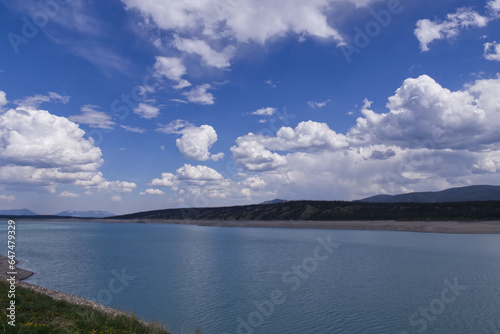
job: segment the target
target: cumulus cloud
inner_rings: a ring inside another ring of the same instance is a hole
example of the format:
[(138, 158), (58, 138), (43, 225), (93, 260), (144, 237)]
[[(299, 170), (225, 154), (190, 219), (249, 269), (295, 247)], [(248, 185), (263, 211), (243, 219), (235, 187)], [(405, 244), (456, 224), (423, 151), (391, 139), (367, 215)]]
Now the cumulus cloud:
[(214, 95), (207, 91), (212, 88), (210, 84), (201, 84), (193, 88), (189, 91), (182, 94), (189, 100), (187, 101), (189, 101), (193, 103), (205, 105), (211, 105), (215, 103), (214, 100), (215, 100)]
[(493, 41), (494, 42), (489, 42), (484, 44), (484, 56), (487, 60), (496, 61), (500, 61), (500, 43)]
[(53, 92), (48, 92), (47, 95), (39, 94), (32, 96), (27, 97), (21, 100), (19, 100), (13, 102), (19, 106), (34, 108), (38, 108), (42, 103), (47, 102), (59, 102), (65, 104), (69, 102), (70, 97), (66, 95), (61, 95), (57, 93)]
[(116, 123), (111, 120), (111, 116), (103, 112), (99, 111), (99, 107), (94, 105), (86, 105), (81, 108), (82, 115), (74, 115), (69, 117), (69, 120), (82, 124), (85, 124), (93, 128), (112, 129)]
[[(423, 52), (429, 51), (429, 44), (436, 40), (447, 39), (452, 39), (458, 36), (463, 29), (477, 27), (485, 27), (491, 19), (496, 18), (496, 14), (492, 16), (482, 16), (477, 12), (469, 8), (460, 8), (454, 13), (448, 14), (445, 20), (439, 21), (438, 20), (432, 21), (428, 19), (424, 19), (417, 21), (414, 33), (420, 43), (420, 47)], [(487, 8), (495, 9), (498, 5), (498, 0), (488, 2)]]
[(61, 192), (58, 196), (61, 197), (71, 198), (75, 198), (79, 196), (78, 194), (66, 191)]
[(493, 127), (500, 123), (497, 104), (498, 99), (493, 96), (492, 90), (500, 89), (500, 79), (480, 80), (460, 91), (451, 91), (441, 86), (429, 76), (424, 75), (414, 79), (407, 79), (394, 95), (388, 99), (387, 107), (390, 111), (384, 114), (379, 114), (365, 107), (362, 111), (364, 117), (358, 118), (356, 127), (349, 132), (349, 140), (358, 144), (378, 143), (393, 144), (403, 147), (424, 147), (430, 139), (436, 148), (466, 149), (473, 150), (479, 149), (483, 144), (487, 145), (500, 139)]
[(222, 69), (230, 66), (230, 60), (233, 56), (237, 48), (231, 45), (226, 47), (222, 50), (218, 52), (211, 48), (206, 41), (195, 39), (181, 38), (177, 35), (174, 40), (173, 44), (178, 50), (199, 55), (207, 66), (210, 66)]
[(195, 126), (188, 122), (181, 120), (176, 120), (169, 124), (156, 130), (169, 134), (181, 134), (180, 138), (176, 139), (176, 145), (181, 153), (188, 159), (201, 161), (205, 161), (211, 159), (215, 161), (222, 159), (224, 155), (223, 153), (213, 154), (210, 153), (210, 149), (217, 140), (217, 134), (214, 128), (209, 125), (203, 125), (199, 127)]
[(286, 166), (287, 162), (286, 158), (278, 153), (274, 153), (267, 149), (264, 142), (264, 141), (269, 138), (261, 135), (254, 135), (252, 132), (247, 135), (237, 138), (235, 146), (231, 147), (232, 156), (238, 165), (242, 166), (245, 170), (258, 172), (274, 170)]
[(140, 193), (140, 195), (163, 195), (166, 193), (158, 189), (154, 189), (150, 188), (152, 189), (147, 189), (143, 192)]
[(156, 62), (154, 66), (155, 74), (158, 77), (165, 77), (169, 79), (176, 82), (175, 89), (181, 89), (192, 85), (186, 80), (182, 78), (187, 72), (187, 70), (180, 58), (156, 56)]
[[(252, 193), (250, 189), (244, 185), (245, 181), (237, 182), (231, 179), (227, 179), (214, 169), (200, 165), (194, 166), (187, 164), (177, 169), (175, 173), (162, 173), (161, 178), (153, 179), (149, 185), (159, 187), (169, 187), (179, 195), (189, 200), (192, 206), (207, 206), (215, 199), (223, 199), (248, 198)], [(255, 185), (256, 189), (261, 188), (258, 179), (246, 183)]]
[[(281, 127), (274, 137), (250, 133), (237, 139), (231, 150), (234, 161), (245, 170), (258, 173), (258, 177), (265, 182), (264, 188), (275, 189), (276, 196), (289, 198), (295, 194), (307, 198), (354, 199), (377, 193), (394, 193), (412, 191), (436, 190), (448, 187), (475, 184), (496, 184), (500, 170), (500, 135), (497, 130), (500, 125), (500, 78), (478, 80), (464, 86), (462, 90), (452, 91), (443, 87), (430, 77), (424, 75), (417, 78), (407, 79), (388, 100), (386, 113), (378, 113), (371, 109), (371, 101), (365, 100), (361, 111), (363, 116), (358, 118), (355, 126), (345, 134), (335, 133), (327, 124), (310, 121), (299, 123), (295, 128)], [(249, 178), (247, 189), (252, 183)]]
[(158, 117), (159, 113), (159, 108), (149, 104), (145, 103), (139, 103), (139, 105), (134, 109), (134, 113), (140, 115), (141, 117), (146, 119), (150, 119)]
[(231, 151), (236, 162), (247, 170), (254, 171), (263, 171), (276, 169), (286, 165), (286, 157), (277, 153), (273, 153), (270, 151), (302, 151), (309, 152), (325, 150), (333, 151), (340, 150), (349, 146), (348, 142), (345, 135), (339, 134), (329, 128), (327, 124), (310, 121), (299, 123), (295, 129), (288, 127), (283, 127), (279, 129), (275, 137), (250, 134), (237, 138), (236, 142), (236, 146), (231, 147)]
[(85, 132), (75, 123), (64, 117), (54, 116), (47, 111), (21, 107), (9, 110), (0, 115), (0, 184), (16, 190), (41, 190), (55, 192), (55, 188), (61, 184), (73, 184), (89, 190), (108, 190), (112, 188), (118, 191), (127, 191), (134, 188), (136, 184), (117, 181), (107, 181), (98, 170), (103, 162), (100, 149), (94, 145), (93, 140), (84, 138)]

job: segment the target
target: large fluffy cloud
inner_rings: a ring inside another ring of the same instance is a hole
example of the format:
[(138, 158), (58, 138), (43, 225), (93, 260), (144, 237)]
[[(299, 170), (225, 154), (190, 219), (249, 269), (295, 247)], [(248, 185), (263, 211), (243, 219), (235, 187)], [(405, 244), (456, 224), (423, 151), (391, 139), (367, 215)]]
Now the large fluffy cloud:
[(181, 134), (180, 138), (176, 139), (176, 145), (181, 153), (188, 159), (200, 161), (205, 161), (211, 159), (215, 161), (219, 160), (223, 157), (224, 153), (212, 154), (211, 155), (210, 150), (218, 138), (215, 129), (209, 125), (203, 125), (199, 127), (193, 125), (188, 122), (180, 120), (177, 120), (158, 130), (168, 134)]
[(136, 184), (118, 181), (107, 181), (98, 170), (103, 162), (100, 149), (94, 145), (93, 140), (84, 138), (85, 133), (78, 125), (64, 117), (54, 116), (47, 111), (21, 107), (11, 109), (0, 115), (0, 183), (18, 190), (26, 189), (30, 190), (43, 189), (53, 192), (58, 184), (72, 184), (80, 186), (90, 191), (96, 190), (115, 191), (131, 191)]
[(500, 125), (500, 78), (478, 80), (457, 91), (449, 91), (427, 75), (416, 78), (407, 79), (388, 100), (386, 113), (378, 113), (372, 110), (370, 101), (366, 101), (355, 126), (345, 134), (335, 133), (327, 124), (309, 121), (299, 123), (295, 128), (283, 127), (272, 136), (251, 133), (238, 138), (231, 149), (233, 158), (240, 167), (249, 172), (257, 172), (267, 186), (277, 190), (277, 195), (289, 198), (295, 194), (303, 198), (353, 199), (368, 194), (440, 189), (452, 186), (487, 183), (496, 184), (500, 170), (500, 136), (497, 130)]
[(500, 125), (500, 116), (497, 105), (498, 100), (492, 93), (500, 88), (500, 79), (480, 80), (461, 91), (453, 92), (441, 86), (430, 77), (424, 75), (415, 79), (407, 79), (403, 84), (389, 100), (387, 107), (390, 111), (384, 114), (379, 114), (367, 108), (362, 109), (364, 117), (357, 119), (357, 125), (349, 134), (351, 141), (360, 144), (377, 143), (396, 144), (402, 147), (413, 147), (424, 146), (431, 140), (436, 148), (464, 149), (475, 150), (482, 145), (488, 145), (499, 140), (500, 135), (494, 128)]
[[(329, 24), (325, 13), (336, 0), (312, 0), (308, 1), (294, 0), (287, 1), (273, 0), (269, 1), (257, 0), (237, 0), (195, 1), (184, 0), (166, 3), (158, 0), (123, 0), (129, 9), (136, 9), (148, 19), (152, 19), (161, 29), (183, 32), (190, 31), (202, 31), (204, 35), (214, 38), (231, 36), (238, 41), (243, 42), (254, 41), (262, 43), (275, 36), (282, 36), (288, 32), (292, 32), (299, 35), (304, 34), (324, 38), (331, 38), (341, 41), (341, 37), (337, 30)], [(363, 4), (370, 1), (351, 1), (346, 2)]]

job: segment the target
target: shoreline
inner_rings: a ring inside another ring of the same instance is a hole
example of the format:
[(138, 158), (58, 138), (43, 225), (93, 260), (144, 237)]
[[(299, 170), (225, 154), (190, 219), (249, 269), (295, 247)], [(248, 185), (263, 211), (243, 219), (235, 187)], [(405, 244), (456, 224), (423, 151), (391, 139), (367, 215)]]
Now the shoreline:
[(397, 231), (408, 232), (431, 233), (462, 234), (500, 234), (500, 221), (396, 221), (392, 220), (376, 221), (307, 221), (303, 220), (285, 221), (238, 220), (176, 220), (154, 219), (114, 219), (110, 218), (106, 219), (99, 218), (85, 219), (78, 218), (57, 220), (51, 219), (32, 219), (24, 218), (16, 220), (76, 222), (122, 223), (142, 223), (165, 224), (177, 224), (201, 226), (232, 227), (284, 228), (330, 229), (347, 230)]
[[(57, 301), (61, 300), (77, 305), (89, 306), (97, 310), (114, 316), (119, 315), (128, 315), (127, 313), (104, 305), (78, 296), (50, 289), (40, 286), (22, 281), (32, 276), (34, 273), (28, 270), (20, 268), (16, 266), (16, 285), (25, 288), (41, 293), (48, 296)], [(6, 280), (11, 276), (6, 274), (9, 270), (8, 258), (2, 254), (0, 254), (0, 280)]]

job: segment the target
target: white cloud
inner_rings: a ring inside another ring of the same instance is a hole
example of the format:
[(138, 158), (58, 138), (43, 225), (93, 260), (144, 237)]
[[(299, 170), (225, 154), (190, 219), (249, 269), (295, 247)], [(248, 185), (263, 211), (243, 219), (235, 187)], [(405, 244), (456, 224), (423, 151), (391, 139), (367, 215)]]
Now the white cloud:
[[(170, 173), (162, 173), (161, 178), (153, 179), (149, 185), (159, 187), (169, 187), (174, 191), (183, 199), (182, 203), (187, 203), (191, 206), (207, 206), (217, 199), (227, 199), (232, 200), (240, 198), (247, 198), (252, 196), (252, 191), (244, 185), (245, 181), (239, 182), (224, 178), (219, 172), (209, 167), (200, 165), (194, 166), (187, 164), (176, 170), (176, 174)], [(254, 184), (257, 190), (261, 188), (258, 180), (246, 182), (249, 184)]]
[(7, 99), (6, 98), (6, 93), (4, 91), (0, 91), (0, 112), (2, 111), (2, 107), (8, 103)]
[(211, 159), (215, 161), (222, 159), (224, 155), (223, 153), (213, 154), (210, 153), (210, 149), (217, 140), (217, 134), (214, 128), (209, 125), (204, 125), (197, 127), (186, 121), (180, 120), (176, 120), (171, 123), (156, 130), (169, 134), (182, 134), (181, 138), (176, 139), (176, 145), (181, 153), (188, 159), (203, 161)]
[(216, 154), (211, 154), (210, 157), (211, 160), (214, 161), (218, 161), (223, 159), (224, 157), (224, 153), (220, 152)]
[(12, 201), (16, 199), (15, 198), (13, 195), (0, 195), (0, 200)]
[(181, 89), (192, 85), (186, 80), (181, 78), (186, 74), (187, 70), (180, 58), (156, 56), (156, 62), (154, 66), (155, 74), (158, 78), (164, 76), (170, 80), (175, 81), (177, 84), (173, 87), (176, 89)]
[(98, 172), (93, 175), (91, 179), (87, 180), (76, 180), (75, 185), (83, 187), (87, 189), (87, 193), (100, 192), (117, 192), (128, 193), (136, 188), (136, 184), (132, 182), (118, 181), (107, 181), (103, 176), (101, 172)]
[(167, 134), (182, 134), (181, 130), (186, 127), (195, 126), (189, 122), (185, 120), (178, 119), (173, 121), (166, 125), (162, 125), (156, 130)]
[(255, 189), (260, 189), (264, 188), (267, 184), (263, 179), (257, 176), (252, 176), (247, 178), (243, 181), (243, 185), (250, 188)]
[(445, 39), (451, 39), (457, 37), (462, 29), (474, 27), (485, 27), (492, 18), (483, 16), (469, 8), (460, 8), (454, 13), (448, 14), (446, 19), (440, 22), (438, 21), (432, 21), (428, 19), (424, 19), (417, 21), (414, 33), (420, 43), (420, 47), (423, 52), (429, 51), (429, 44), (436, 40)]
[[(306, 35), (323, 38), (331, 38), (341, 42), (342, 37), (327, 21), (326, 10), (336, 1), (330, 0), (311, 0), (306, 2), (299, 0), (290, 0), (286, 4), (278, 0), (265, 1), (253, 0), (236, 1), (232, 0), (204, 1), (197, 2), (183, 0), (172, 3), (162, 3), (152, 0), (123, 0), (129, 9), (138, 9), (146, 19), (151, 18), (160, 28), (171, 31), (200, 31), (204, 35), (212, 38), (231, 37), (240, 42), (254, 41), (264, 43), (271, 38), (283, 36), (290, 32), (300, 35)], [(370, 1), (349, 1), (361, 4)]]
[(237, 163), (245, 169), (251, 171), (265, 171), (274, 170), (286, 166), (287, 162), (286, 157), (280, 155), (272, 152), (266, 148), (264, 143), (262, 143), (267, 137), (250, 133), (250, 134), (237, 138), (236, 142), (236, 146), (231, 147), (233, 158)]
[(98, 170), (103, 162), (100, 149), (94, 146), (93, 140), (84, 138), (85, 133), (78, 125), (64, 117), (54, 116), (47, 111), (21, 107), (0, 114), (0, 184), (16, 190), (41, 190), (55, 192), (55, 188), (61, 184), (72, 184), (83, 187), (88, 190), (106, 190), (111, 188), (124, 190), (134, 188), (136, 184), (117, 181), (106, 181)]
[(150, 119), (158, 117), (159, 113), (159, 108), (156, 107), (146, 103), (139, 103), (139, 105), (134, 109), (134, 113), (139, 115), (143, 118), (148, 119)]
[(205, 64), (209, 66), (215, 67), (221, 69), (226, 68), (230, 66), (230, 60), (233, 56), (237, 48), (231, 45), (226, 47), (220, 52), (214, 51), (205, 40), (181, 38), (176, 36), (174, 40), (173, 44), (178, 50), (199, 55), (202, 59)]
[(64, 96), (54, 92), (48, 92), (47, 95), (37, 94), (36, 95), (27, 97), (21, 100), (14, 101), (15, 104), (22, 107), (38, 108), (42, 103), (47, 102), (59, 102), (65, 104), (69, 102), (70, 97), (64, 94)]
[(111, 116), (103, 112), (96, 110), (100, 107), (93, 105), (86, 105), (81, 108), (82, 115), (74, 115), (69, 117), (69, 120), (82, 124), (85, 124), (93, 128), (112, 129), (116, 123), (111, 120)]
[(287, 158), (271, 151), (298, 151), (311, 152), (324, 150), (337, 151), (348, 147), (349, 145), (345, 135), (339, 134), (329, 128), (327, 124), (309, 121), (299, 123), (295, 129), (288, 127), (283, 127), (277, 132), (276, 137), (250, 134), (237, 138), (237, 145), (230, 148), (236, 163), (251, 171), (259, 171), (274, 170), (286, 165)]
[(500, 43), (493, 41), (494, 42), (489, 42), (484, 44), (484, 56), (487, 60), (496, 61), (500, 61)]
[(493, 92), (500, 88), (500, 78), (487, 80), (479, 80), (462, 91), (453, 92), (441, 86), (430, 77), (424, 75), (414, 79), (407, 79), (390, 99), (386, 107), (391, 111), (385, 114), (379, 114), (367, 108), (362, 109), (364, 117), (358, 118), (356, 127), (349, 132), (349, 140), (354, 143), (361, 144), (375, 143), (394, 144), (403, 147), (425, 146), (428, 140), (433, 140), (433, 145), (438, 148), (465, 149), (475, 150), (498, 140), (500, 136), (493, 127), (500, 126), (500, 116), (498, 112), (498, 106), (499, 100)]
[(158, 189), (146, 189), (145, 191), (140, 193), (140, 195), (161, 195), (165, 194), (164, 192)]
[(75, 198), (79, 196), (78, 194), (66, 191), (61, 192), (58, 196), (60, 197)]
[(487, 4), (487, 8), (491, 11), (493, 16), (498, 16), (500, 13), (500, 0), (489, 0)]
[(120, 127), (121, 127), (127, 131), (131, 132), (140, 133), (144, 133), (147, 131), (144, 129), (139, 127), (135, 127), (124, 125), (120, 125)]
[[(273, 136), (249, 134), (238, 138), (231, 149), (235, 162), (245, 170), (254, 172), (265, 184), (261, 190), (273, 189), (276, 197), (300, 198), (354, 199), (377, 193), (396, 193), (412, 191), (437, 190), (449, 187), (476, 184), (497, 184), (500, 171), (500, 134), (497, 130), (500, 126), (500, 78), (478, 80), (464, 86), (463, 90), (451, 91), (443, 87), (427, 75), (412, 79), (407, 79), (388, 100), (386, 113), (377, 113), (371, 109), (371, 102), (365, 99), (362, 109), (362, 115), (353, 128), (345, 134), (339, 134), (329, 128), (327, 124), (309, 121), (299, 123), (295, 129), (283, 127)], [(244, 182), (248, 189), (261, 183), (248, 179)]]
[(331, 101), (329, 99), (322, 102), (310, 101), (308, 101), (309, 108), (310, 107), (314, 109), (317, 108), (321, 108), (325, 106)]
[(214, 96), (210, 93), (207, 90), (212, 88), (210, 84), (203, 84), (195, 87), (189, 91), (182, 94), (190, 101), (190, 102), (205, 105), (209, 105), (214, 104)]
[(261, 108), (253, 112), (252, 111), (252, 115), (265, 116), (271, 116), (275, 113), (277, 109), (272, 107), (264, 107), (266, 108)]

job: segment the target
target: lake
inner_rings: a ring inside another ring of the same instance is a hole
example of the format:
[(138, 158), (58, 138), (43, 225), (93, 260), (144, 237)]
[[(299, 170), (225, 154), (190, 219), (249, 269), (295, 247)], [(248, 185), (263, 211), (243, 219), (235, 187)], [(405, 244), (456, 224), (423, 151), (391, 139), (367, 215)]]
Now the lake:
[[(36, 272), (27, 282), (94, 300), (118, 309), (135, 311), (140, 318), (156, 320), (168, 325), (174, 333), (192, 333), (199, 328), (203, 334), (246, 333), (312, 333), (379, 334), (436, 333), (443, 334), (500, 333), (500, 235), (429, 234), (405, 232), (256, 228), (202, 227), (188, 225), (17, 221), (16, 250), (19, 266)], [(5, 245), (0, 253), (7, 253), (6, 224), (2, 224), (1, 232)]]

